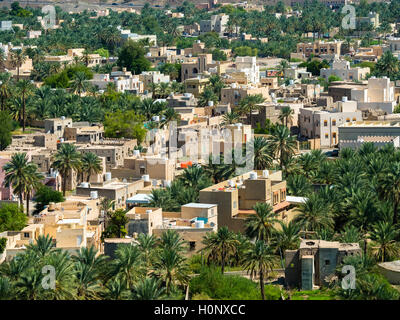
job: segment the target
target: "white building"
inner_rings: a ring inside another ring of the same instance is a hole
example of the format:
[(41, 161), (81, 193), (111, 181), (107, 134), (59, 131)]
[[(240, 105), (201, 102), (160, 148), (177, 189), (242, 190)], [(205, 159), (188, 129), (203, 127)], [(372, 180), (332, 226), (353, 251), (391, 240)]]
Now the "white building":
[(366, 142), (372, 142), (375, 146), (380, 147), (386, 144), (392, 144), (396, 147), (399, 147), (400, 131), (400, 121), (360, 121), (355, 123), (345, 123), (339, 127), (339, 148), (349, 147), (354, 149), (359, 147)]
[(107, 74), (94, 74), (93, 79), (89, 80), (92, 85), (96, 86), (101, 90), (106, 90), (108, 83), (114, 83), (117, 92), (123, 92), (128, 91), (133, 93), (138, 94), (143, 92), (143, 84), (140, 80), (138, 75), (133, 75), (129, 72), (124, 72), (121, 71), (117, 72), (112, 72), (111, 75)]
[(396, 104), (394, 94), (394, 83), (390, 81), (390, 79), (386, 77), (378, 78), (372, 77), (368, 79), (368, 83), (367, 88), (355, 88), (351, 90), (351, 100), (357, 101), (359, 110), (380, 109), (388, 113), (388, 114), (393, 113), (393, 110)]
[(225, 34), (226, 27), (229, 20), (229, 16), (224, 14), (220, 14), (218, 15), (213, 15), (210, 20), (201, 20), (200, 23), (200, 34), (206, 33), (209, 32), (215, 32), (222, 36)]
[(321, 147), (334, 147), (339, 141), (338, 127), (345, 123), (352, 123), (362, 120), (362, 112), (357, 109), (357, 102), (353, 101), (347, 101), (346, 97), (341, 101), (336, 102), (332, 108), (301, 108), (299, 116), (299, 126), (301, 135), (305, 136), (311, 139), (315, 138), (320, 140)]
[(332, 63), (330, 68), (322, 68), (319, 75), (327, 81), (331, 75), (339, 77), (343, 80), (356, 81), (360, 81), (365, 79), (368, 73), (370, 73), (370, 68), (366, 67), (367, 68), (362, 68), (358, 67), (354, 68), (350, 68), (350, 62), (346, 60), (335, 59)]
[(139, 76), (140, 79), (143, 83), (145, 91), (149, 89), (151, 84), (168, 83), (170, 82), (170, 76), (164, 74), (159, 71), (143, 71)]
[(155, 35), (140, 35), (135, 33), (131, 33), (131, 31), (129, 30), (123, 29), (122, 30), (120, 26), (116, 28), (121, 31), (121, 37), (126, 40), (130, 39), (131, 40), (135, 41), (144, 40), (148, 39), (150, 43), (151, 46), (157, 46), (157, 36)]
[(257, 58), (252, 56), (244, 56), (242, 57), (236, 57), (235, 61), (234, 66), (226, 69), (226, 74), (238, 72), (240, 72), (244, 73), (247, 79), (248, 83), (257, 84), (260, 82), (260, 68), (257, 64)]
[(0, 24), (0, 31), (9, 31), (13, 30), (12, 27), (12, 21), (1, 21)]

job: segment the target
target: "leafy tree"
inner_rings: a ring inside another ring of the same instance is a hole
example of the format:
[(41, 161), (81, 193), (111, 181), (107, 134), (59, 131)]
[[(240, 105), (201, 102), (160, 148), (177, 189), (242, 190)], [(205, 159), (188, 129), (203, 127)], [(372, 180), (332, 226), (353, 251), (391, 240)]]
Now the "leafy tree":
[(130, 71), (135, 74), (139, 74), (143, 71), (149, 70), (151, 65), (150, 61), (145, 58), (146, 51), (142, 45), (138, 42), (131, 40), (127, 40), (124, 44), (118, 56), (117, 64), (121, 67), (126, 67)]
[(26, 226), (28, 221), (27, 216), (23, 212), (19, 206), (15, 204), (5, 204), (0, 207), (0, 232), (7, 231), (18, 231), (22, 229)]
[(126, 212), (122, 209), (118, 209), (113, 212), (110, 213), (110, 218), (106, 229), (103, 233), (102, 238), (123, 238), (127, 234), (126, 225), (127, 224), (129, 220), (126, 216)]
[(124, 111), (119, 110), (112, 113), (107, 114), (104, 121), (105, 131), (105, 136), (113, 138), (124, 138), (137, 139), (139, 143), (143, 142), (145, 138), (146, 134), (146, 130), (143, 125), (143, 117), (136, 114), (134, 110)]
[(42, 211), (46, 205), (47, 205), (51, 202), (57, 203), (65, 201), (65, 199), (62, 194), (62, 193), (44, 185), (43, 185), (38, 188), (38, 189), (35, 194), (35, 195), (34, 199), (36, 203), (35, 208), (35, 212), (38, 213)]

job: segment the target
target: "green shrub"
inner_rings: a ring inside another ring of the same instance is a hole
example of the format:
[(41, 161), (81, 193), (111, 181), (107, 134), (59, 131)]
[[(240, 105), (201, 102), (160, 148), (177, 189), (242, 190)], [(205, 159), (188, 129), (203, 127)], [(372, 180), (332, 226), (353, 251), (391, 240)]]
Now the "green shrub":
[(4, 251), (6, 247), (7, 239), (7, 238), (0, 238), (0, 253), (1, 255)]
[(12, 204), (4, 204), (0, 209), (0, 232), (7, 231), (19, 231), (25, 227), (27, 223), (27, 216), (23, 212), (19, 205), (11, 203)]
[[(193, 278), (190, 283), (190, 289), (193, 299), (202, 296), (207, 296), (213, 299), (226, 300), (261, 300), (261, 295), (258, 283), (244, 277), (235, 275), (222, 275), (219, 269), (212, 267), (208, 268), (204, 267), (199, 276)], [(271, 300), (278, 300), (280, 297), (280, 290), (278, 287), (270, 285), (266, 285), (265, 288), (266, 299)]]

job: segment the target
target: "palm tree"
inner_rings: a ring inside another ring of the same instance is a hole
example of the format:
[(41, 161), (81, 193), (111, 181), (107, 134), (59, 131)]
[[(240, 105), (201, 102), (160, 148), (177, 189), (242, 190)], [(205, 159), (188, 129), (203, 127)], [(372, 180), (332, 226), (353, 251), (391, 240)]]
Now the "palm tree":
[(141, 252), (137, 246), (127, 245), (129, 246), (119, 246), (115, 253), (116, 257), (113, 263), (113, 272), (116, 276), (118, 280), (119, 279), (123, 282), (127, 289), (132, 289), (137, 282), (144, 277), (145, 271), (141, 257)]
[(211, 185), (211, 182), (208, 176), (207, 177), (203, 168), (198, 166), (193, 166), (186, 168), (180, 176), (178, 180), (182, 181), (183, 185), (188, 188), (193, 188), (196, 190), (200, 190)]
[(178, 283), (182, 286), (187, 285), (190, 278), (188, 266), (184, 257), (176, 250), (170, 248), (166, 248), (159, 253), (158, 258), (154, 264), (154, 270), (151, 274), (160, 280), (165, 284), (166, 290), (167, 295), (169, 295), (173, 287)]
[(42, 185), (41, 182), (44, 178), (44, 177), (41, 173), (37, 171), (38, 169), (37, 165), (33, 163), (29, 166), (29, 170), (28, 175), (29, 180), (25, 186), (25, 190), (26, 204), (27, 215), (29, 215), (30, 209), (30, 199), (33, 191), (36, 190)]
[(77, 72), (76, 71), (72, 85), (72, 90), (73, 88), (74, 92), (77, 92), (79, 96), (86, 90), (87, 86), (87, 76), (85, 72), (81, 71)]
[(73, 261), (75, 262), (74, 266), (77, 283), (77, 296), (83, 299), (98, 299), (98, 292), (100, 288), (100, 284), (98, 279), (100, 272), (105, 266), (108, 259), (105, 255), (97, 255), (97, 249), (93, 246), (86, 248), (82, 248), (77, 251), (77, 255), (72, 257)]
[[(16, 153), (11, 158), (10, 162), (6, 163), (3, 167), (5, 174), (4, 183), (3, 181), (4, 186), (8, 188), (12, 186), (14, 193), (18, 194), (19, 198), (20, 206), (23, 207), (23, 194), (27, 195), (30, 192), (38, 186), (38, 182), (43, 178), (37, 171), (37, 167), (35, 163), (29, 162), (26, 153)], [(28, 204), (29, 202), (29, 195), (27, 198)], [(29, 204), (27, 206), (27, 210), (29, 210)], [(27, 211), (27, 215), (29, 215), (29, 211)]]
[(82, 161), (82, 171), (87, 173), (87, 182), (89, 182), (92, 174), (98, 174), (102, 172), (103, 168), (102, 169), (101, 159), (95, 154), (91, 152), (88, 152), (83, 154), (81, 161)]
[(249, 238), (258, 240), (269, 241), (274, 231), (274, 224), (278, 222), (277, 217), (277, 213), (274, 212), (273, 209), (269, 203), (258, 202), (254, 206), (255, 214), (248, 217), (245, 222), (245, 233)]
[(154, 278), (144, 278), (146, 279), (140, 281), (135, 285), (133, 289), (132, 298), (135, 300), (159, 300), (164, 298), (165, 292), (165, 288), (161, 287), (160, 280), (158, 280)]
[(181, 117), (179, 113), (174, 110), (176, 109), (168, 107), (164, 112), (160, 124), (160, 128), (165, 128), (163, 127), (169, 124), (169, 123), (173, 121), (177, 121), (178, 123), (178, 125), (181, 118)]
[(219, 75), (213, 75), (208, 79), (210, 80), (210, 84), (213, 89), (214, 93), (218, 96), (218, 100), (221, 100), (221, 90), (225, 87), (225, 83), (224, 83)]
[(30, 80), (21, 80), (17, 82), (17, 88), (22, 98), (22, 111), (23, 109), (22, 117), (22, 121), (23, 131), (25, 131), (26, 121), (26, 100), (31, 93), (33, 92), (34, 86)]
[(274, 256), (272, 248), (263, 241), (261, 240), (257, 240), (254, 245), (251, 246), (251, 249), (246, 252), (244, 256), (243, 263), (244, 269), (250, 273), (251, 279), (258, 274), (261, 294), (263, 300), (265, 300), (264, 280), (267, 275), (268, 277), (268, 272), (272, 271), (276, 260), (276, 256)]
[(41, 259), (45, 257), (51, 253), (57, 250), (58, 249), (54, 249), (54, 242), (52, 237), (47, 234), (46, 236), (42, 236), (42, 235), (38, 236), (36, 243), (34, 243), (27, 245), (27, 249), (26, 254), (30, 254), (31, 253), (35, 256)]
[(304, 175), (299, 175), (296, 174), (288, 176), (287, 181), (287, 189), (290, 195), (304, 197), (308, 195), (312, 190), (312, 186), (311, 184)]
[(81, 157), (75, 146), (72, 144), (62, 144), (60, 148), (57, 152), (54, 157), (54, 161), (52, 167), (60, 172), (62, 179), (62, 188), (63, 196), (65, 196), (66, 188), (66, 182), (69, 176), (69, 173), (73, 170), (78, 170), (81, 166)]
[(3, 112), (6, 108), (7, 101), (12, 95), (11, 87), (10, 82), (10, 74), (8, 73), (1, 73), (0, 76), (0, 82), (1, 80), (0, 89), (0, 101), (1, 109)]
[(200, 95), (198, 102), (198, 106), (201, 107), (205, 107), (207, 106), (209, 101), (213, 101), (215, 104), (218, 100), (218, 98), (217, 94), (215, 94), (214, 90), (209, 86), (208, 85)]
[(297, 146), (295, 137), (290, 135), (290, 130), (285, 126), (277, 126), (270, 138), (271, 138), (271, 145), (274, 156), (279, 159), (280, 166), (282, 169), (287, 162), (289, 158), (295, 154)]
[(235, 255), (237, 250), (237, 246), (239, 242), (236, 238), (234, 233), (230, 231), (226, 226), (222, 226), (216, 233), (207, 233), (203, 240), (203, 244), (206, 246), (202, 249), (206, 254), (209, 261), (221, 261), (221, 271), (223, 275), (225, 268), (225, 264), (231, 257)]
[(242, 99), (239, 103), (239, 112), (242, 114), (248, 114), (250, 123), (252, 126), (252, 114), (254, 110), (258, 109), (257, 105), (262, 104), (265, 100), (265, 98), (260, 94), (256, 94), (254, 95), (249, 95)]
[(27, 57), (21, 49), (17, 49), (19, 50), (12, 50), (11, 54), (10, 55), (10, 60), (12, 65), (17, 68), (17, 82), (19, 82), (20, 78), (20, 68), (25, 62), (27, 58)]
[(231, 112), (229, 112), (223, 115), (223, 122), (220, 124), (224, 126), (237, 123), (239, 120), (239, 114), (233, 111)]
[(376, 64), (374, 72), (377, 76), (387, 76), (393, 80), (397, 77), (396, 76), (399, 71), (399, 62), (397, 58), (393, 55), (391, 51), (386, 51), (378, 61)]
[(151, 268), (152, 263), (153, 263), (156, 256), (156, 247), (157, 243), (156, 239), (153, 235), (143, 234), (145, 233), (140, 233), (137, 239), (138, 243), (137, 246), (138, 246), (142, 256), (144, 263), (148, 270)]
[(279, 249), (282, 253), (286, 250), (292, 250), (297, 249), (300, 241), (300, 234), (299, 236), (300, 229), (300, 225), (292, 220), (288, 223), (286, 223), (279, 221), (281, 227), (280, 229), (276, 229), (273, 235), (273, 242), (275, 247)]
[(325, 202), (316, 194), (312, 193), (304, 203), (299, 204), (297, 211), (300, 213), (294, 218), (295, 222), (300, 224), (300, 225), (306, 232), (311, 231), (319, 231), (323, 229), (333, 229), (333, 219), (329, 211)]
[(374, 225), (372, 230), (370, 234), (370, 239), (374, 241), (375, 247), (373, 247), (373, 252), (375, 256), (383, 262), (392, 257), (396, 257), (399, 255), (400, 251), (399, 245), (396, 241), (399, 233), (395, 226), (388, 222), (383, 221), (379, 221)]
[(289, 123), (292, 123), (293, 119), (294, 110), (289, 107), (291, 106), (284, 106), (280, 111), (280, 113), (278, 117), (279, 119), (282, 123), (284, 125), (287, 127)]
[(173, 250), (179, 253), (185, 251), (187, 247), (187, 243), (183, 240), (179, 234), (179, 233), (174, 230), (168, 229), (168, 230), (162, 233), (159, 239), (159, 245), (162, 249), (167, 250)]
[(76, 296), (76, 292), (74, 280), (75, 280), (75, 274), (70, 254), (66, 251), (54, 251), (48, 255), (43, 258), (43, 264), (46, 266), (52, 266), (56, 270), (55, 275), (55, 287), (44, 290), (44, 298), (50, 300), (73, 300)]
[(398, 221), (398, 210), (400, 203), (400, 162), (395, 162), (389, 166), (385, 172), (380, 179), (380, 193), (383, 197), (385, 199), (393, 203), (393, 224), (396, 225)]
[(268, 168), (271, 167), (273, 160), (271, 149), (269, 142), (263, 137), (255, 137), (253, 141), (253, 145), (252, 146), (253, 150), (254, 162), (254, 169), (257, 170), (263, 170)]
[(105, 299), (110, 300), (124, 300), (128, 299), (130, 295), (130, 291), (127, 290), (125, 283), (121, 279), (117, 278), (111, 278), (113, 279), (109, 280), (105, 287), (106, 287), (107, 290), (105, 294)]

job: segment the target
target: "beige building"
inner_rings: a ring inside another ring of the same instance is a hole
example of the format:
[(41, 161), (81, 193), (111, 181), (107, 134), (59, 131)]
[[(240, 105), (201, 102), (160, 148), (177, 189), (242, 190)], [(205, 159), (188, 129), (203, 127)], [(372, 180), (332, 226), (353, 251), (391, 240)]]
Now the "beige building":
[(126, 157), (123, 162), (123, 166), (118, 167), (111, 169), (112, 176), (121, 179), (135, 179), (140, 178), (144, 175), (148, 175), (150, 179), (164, 180), (170, 182), (174, 179), (175, 175), (175, 161), (165, 157), (157, 156), (143, 156), (139, 154), (132, 157)]
[(281, 171), (273, 171), (265, 170), (263, 171), (253, 171), (201, 190), (199, 200), (200, 203), (213, 203), (218, 205), (218, 227), (226, 226), (233, 231), (244, 231), (244, 226), (246, 218), (250, 215), (255, 214), (253, 207), (256, 203), (262, 202), (270, 204), (275, 212), (279, 213), (282, 220), (288, 217), (286, 211), (290, 204), (286, 200), (286, 181), (282, 179), (282, 175)]
[(59, 203), (52, 203), (30, 221), (28, 225), (19, 232), (11, 231), (6, 232), (7, 245), (3, 259), (10, 260), (17, 254), (24, 251), (27, 245), (35, 242), (39, 236), (44, 236), (48, 235), (53, 238), (55, 248), (66, 250), (75, 255), (76, 251), (84, 247), (94, 246), (96, 249), (101, 250), (101, 234), (103, 230), (103, 226), (100, 219), (99, 199), (92, 197), (84, 197), (74, 196), (67, 198), (65, 202)]
[(97, 192), (97, 197), (105, 197), (111, 200), (115, 201), (113, 209), (126, 208), (126, 200), (130, 197), (134, 196), (137, 192), (145, 187), (145, 180), (138, 180), (131, 182), (126, 182), (111, 178), (111, 173), (105, 173), (105, 181), (100, 183), (82, 183), (76, 187), (76, 194), (82, 196), (90, 196), (92, 192)]
[(304, 43), (298, 43), (297, 46), (297, 53), (302, 53), (307, 59), (311, 55), (319, 56), (324, 54), (331, 55), (340, 55), (342, 42), (338, 41), (329, 42), (319, 41), (314, 41), (316, 42)]
[(269, 94), (269, 87), (260, 87), (248, 85), (241, 85), (233, 84), (229, 87), (221, 89), (221, 104), (229, 104), (233, 109), (239, 105), (240, 100), (248, 96), (248, 95), (252, 95), (261, 94), (267, 101), (271, 101)]

